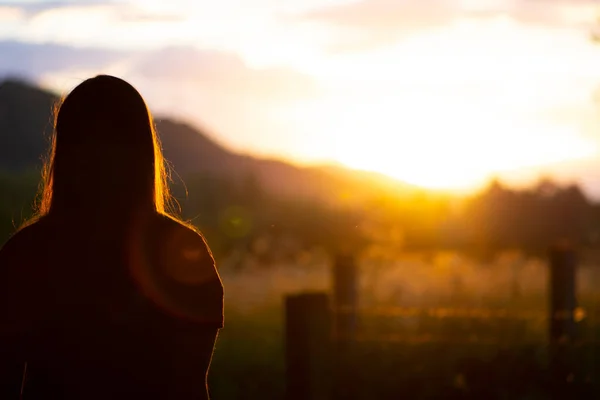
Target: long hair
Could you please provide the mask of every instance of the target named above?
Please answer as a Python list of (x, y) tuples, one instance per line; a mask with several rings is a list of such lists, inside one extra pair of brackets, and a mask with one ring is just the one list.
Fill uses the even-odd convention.
[(49, 154), (42, 171), (41, 193), (38, 197), (36, 219), (48, 214), (61, 214), (76, 211), (92, 212), (96, 210), (107, 209), (131, 212), (141, 209), (150, 210), (166, 215), (170, 210), (171, 198), (168, 187), (168, 178), (159, 140), (156, 133), (152, 117), (141, 95), (133, 86), (121, 79), (112, 76), (100, 75), (84, 81), (71, 91), (58, 106), (55, 112), (55, 121)]

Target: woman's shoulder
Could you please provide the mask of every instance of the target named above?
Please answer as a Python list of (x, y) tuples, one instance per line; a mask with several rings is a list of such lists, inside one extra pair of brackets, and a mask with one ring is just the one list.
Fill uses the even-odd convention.
[(194, 226), (183, 221), (166, 214), (157, 214), (156, 219), (156, 227), (161, 235), (176, 235), (184, 237), (190, 240), (195, 240), (199, 245), (208, 246), (201, 232)]
[[(47, 244), (45, 240), (45, 233), (46, 227), (44, 221), (40, 220), (22, 227), (12, 234), (6, 242), (0, 246), (0, 296), (3, 303), (10, 304), (15, 299), (20, 299), (21, 304), (24, 308), (23, 293), (28, 293), (36, 285), (43, 281), (42, 275), (39, 268), (44, 265)], [(7, 318), (9, 311), (5, 308), (0, 308), (3, 318)], [(18, 306), (15, 310), (20, 313), (24, 309)]]
[(153, 247), (154, 259), (158, 268), (158, 274), (162, 277), (159, 291), (163, 306), (168, 308), (172, 313), (197, 322), (208, 323), (217, 327), (222, 327), (223, 321), (223, 286), (213, 257), (207, 242), (199, 231), (194, 228), (168, 216), (160, 216), (157, 222)]
[(166, 276), (182, 284), (197, 285), (207, 283), (220, 283), (220, 278), (217, 271), (215, 261), (209, 246), (201, 232), (194, 227), (167, 215), (161, 215), (158, 222), (156, 250), (158, 251), (158, 260)]

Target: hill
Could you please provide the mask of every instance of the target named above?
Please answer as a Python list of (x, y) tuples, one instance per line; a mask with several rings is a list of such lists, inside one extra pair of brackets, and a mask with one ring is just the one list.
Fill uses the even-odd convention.
[[(214, 141), (204, 132), (184, 122), (160, 116), (156, 120), (156, 127), (163, 146), (164, 154), (176, 173), (185, 180), (192, 175), (211, 175), (241, 181), (251, 177), (259, 183), (262, 189), (271, 194), (288, 197), (303, 198), (336, 203), (342, 200), (349, 203), (358, 204), (377, 193), (391, 192), (403, 193), (413, 188), (379, 174), (355, 171), (334, 167), (302, 167), (278, 160), (262, 159), (233, 152)], [(12, 173), (39, 168), (47, 148), (52, 126), (54, 106), (59, 99), (57, 95), (26, 82), (8, 79), (0, 83), (0, 171)]]

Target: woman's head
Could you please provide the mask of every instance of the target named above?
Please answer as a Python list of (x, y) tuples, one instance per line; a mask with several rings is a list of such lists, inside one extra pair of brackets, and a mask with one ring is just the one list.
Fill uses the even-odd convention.
[(57, 111), (50, 155), (44, 170), (44, 185), (39, 210), (40, 214), (69, 212), (75, 210), (92, 212), (107, 209), (131, 212), (137, 209), (152, 209), (163, 213), (168, 194), (163, 157), (150, 113), (143, 99), (136, 89), (122, 79), (105, 75), (100, 75), (82, 82), (62, 101)]

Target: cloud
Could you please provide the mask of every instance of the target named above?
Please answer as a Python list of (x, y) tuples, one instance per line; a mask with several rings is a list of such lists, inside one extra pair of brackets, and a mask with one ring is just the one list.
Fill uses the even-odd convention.
[(77, 48), (54, 44), (35, 44), (16, 41), (0, 41), (0, 76), (16, 75), (25, 78), (35, 80), (46, 74), (75, 69), (102, 69), (124, 57), (124, 53), (107, 49)]
[(88, 14), (103, 14), (110, 17), (111, 21), (125, 24), (146, 23), (176, 23), (186, 20), (185, 11), (177, 12), (159, 8), (154, 10), (143, 7), (143, 2), (141, 5), (128, 1), (100, 0), (67, 0), (65, 1), (0, 1), (0, 14), (2, 10), (15, 14), (27, 22), (31, 22), (49, 15), (58, 16), (66, 20), (65, 23), (72, 23), (72, 17), (88, 18)]
[(337, 37), (330, 49), (334, 52), (358, 51), (386, 45), (419, 31), (451, 23), (461, 18), (466, 18), (483, 20), (500, 17), (507, 17), (515, 21), (527, 24), (542, 25), (550, 27), (570, 27), (589, 28), (596, 17), (597, 3), (592, 0), (438, 0), (411, 1), (407, 0), (363, 0), (360, 1), (315, 9), (303, 14), (299, 18), (304, 21), (324, 23), (338, 31)]
[(457, 11), (447, 2), (436, 0), (404, 1), (385, 0), (366, 0), (357, 2), (316, 9), (300, 17), (306, 21), (321, 22), (338, 29), (338, 36), (329, 49), (335, 52), (358, 51), (395, 42), (399, 38), (414, 31), (445, 23), (457, 15)]
[(426, 26), (447, 20), (454, 13), (458, 11), (452, 3), (441, 0), (423, 0), (418, 2), (386, 0), (364, 0), (362, 1), (332, 6), (314, 10), (304, 15), (305, 18), (325, 21), (339, 26), (352, 27), (387, 29), (398, 27), (402, 28)]
[(28, 17), (33, 17), (38, 14), (49, 10), (53, 10), (57, 9), (77, 6), (81, 7), (90, 6), (94, 6), (110, 4), (115, 4), (115, 2), (108, 0), (71, 0), (69, 1), (0, 1), (0, 8), (9, 8), (18, 9)]
[(315, 95), (318, 91), (316, 83), (308, 76), (287, 68), (274, 68), (256, 69), (248, 67), (241, 58), (234, 54), (213, 50), (206, 50), (202, 51), (189, 47), (178, 47), (174, 46), (147, 53), (136, 61), (128, 73), (142, 78), (158, 80), (163, 79), (170, 80), (174, 78), (182, 82), (193, 83), (209, 89), (214, 89), (240, 96), (245, 95), (267, 99), (300, 98)]
[(251, 4), (260, 4), (268, 0), (255, 0), (250, 3), (240, 3), (235, 0), (226, 0), (215, 2), (208, 0), (163, 0), (149, 2), (144, 0), (105, 1), (91, 0), (81, 2), (71, 1), (46, 2), (42, 1), (24, 2), (11, 1), (7, 2), (0, 1), (0, 39), (12, 39), (40, 43), (49, 42), (86, 47), (95, 46), (134, 50), (147, 49), (156, 49), (175, 44), (210, 46), (240, 52), (240, 44), (258, 37), (269, 37), (271, 33), (269, 20), (274, 18), (274, 12), (264, 7), (253, 8)]
[(85, 48), (54, 44), (39, 44), (15, 41), (0, 41), (0, 76), (16, 75), (35, 80), (54, 75), (68, 78), (69, 73), (82, 71), (112, 72), (144, 80), (157, 82), (162, 81), (171, 83), (175, 88), (192, 85), (236, 96), (274, 100), (309, 97), (318, 94), (318, 87), (311, 77), (287, 68), (280, 67), (257, 69), (247, 66), (241, 58), (235, 54), (213, 50), (202, 50), (191, 47), (179, 46), (167, 47), (157, 50), (130, 52), (101, 48)]

